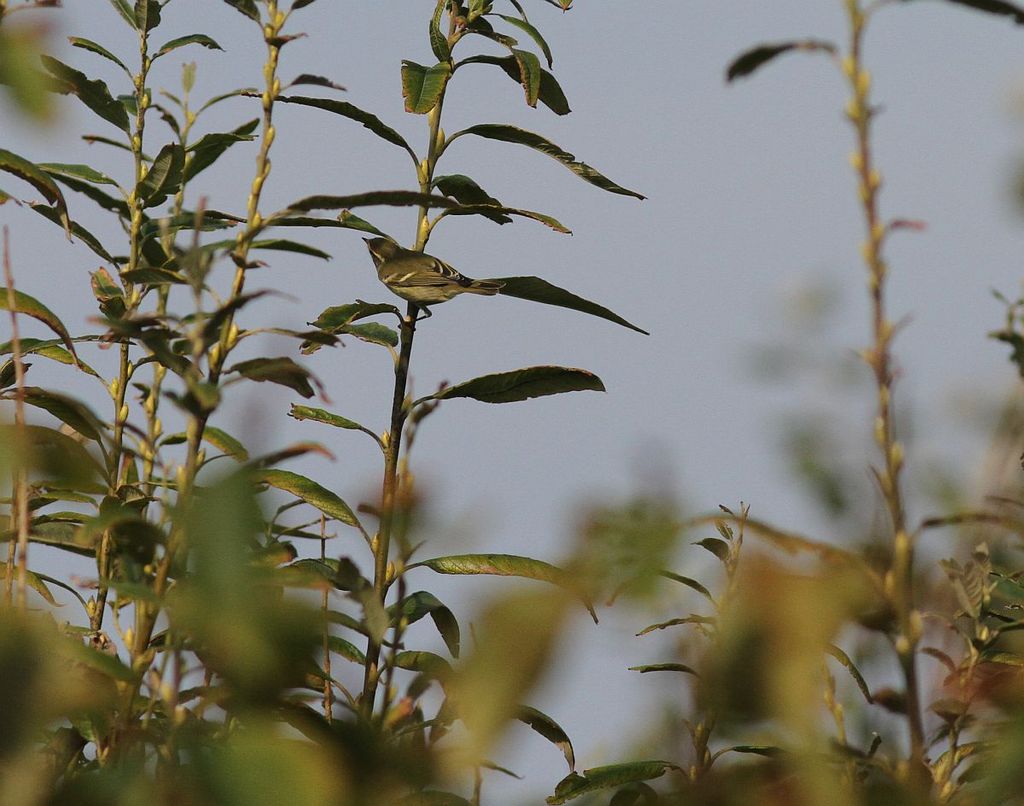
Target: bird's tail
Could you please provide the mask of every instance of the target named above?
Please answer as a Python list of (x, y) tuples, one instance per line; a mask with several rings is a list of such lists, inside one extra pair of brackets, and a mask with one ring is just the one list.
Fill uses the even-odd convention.
[(501, 289), (505, 284), (501, 282), (486, 280), (476, 280), (461, 290), (465, 292), (474, 293), (484, 295), (493, 295), (498, 294)]

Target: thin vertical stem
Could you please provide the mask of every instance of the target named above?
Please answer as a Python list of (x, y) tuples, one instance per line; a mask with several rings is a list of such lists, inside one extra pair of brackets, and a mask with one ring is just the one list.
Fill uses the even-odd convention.
[[(12, 496), (12, 518), (16, 537), (12, 540), (7, 566), (7, 595), (10, 603), (13, 581), (12, 576), (15, 553), (17, 557), (17, 589), (16, 602), (18, 607), (23, 609), (26, 605), (29, 518), (27, 477), (21, 456), (15, 456), (16, 469), (13, 475)], [(27, 447), (24, 439), (25, 431), (25, 379), (18, 322), (13, 272), (10, 259), (9, 231), (6, 225), (3, 229), (3, 267), (8, 307), (11, 323), (11, 345), (15, 374), (15, 432), (20, 450)]]
[(877, 394), (874, 436), (883, 456), (883, 464), (877, 475), (890, 518), (894, 536), (892, 565), (886, 583), (898, 617), (899, 631), (895, 641), (906, 688), (906, 711), (910, 734), (912, 766), (919, 770), (924, 760), (925, 745), (916, 664), (916, 647), (920, 637), (920, 616), (914, 609), (913, 544), (907, 530), (900, 476), (903, 464), (903, 446), (895, 437), (892, 393), (894, 377), (891, 347), (895, 329), (887, 314), (886, 282), (888, 267), (883, 255), (883, 247), (888, 231), (879, 214), (878, 201), (881, 178), (874, 164), (871, 135), (875, 111), (870, 98), (871, 78), (862, 61), (864, 33), (869, 14), (861, 8), (859, 0), (845, 0), (850, 26), (849, 54), (843, 65), (852, 93), (846, 112), (856, 132), (856, 149), (851, 158), (858, 178), (860, 199), (867, 235), (861, 251), (868, 271), (873, 344), (865, 353), (865, 358), (875, 377)]
[[(322, 643), (323, 651), (323, 672), (324, 672), (322, 705), (325, 719), (329, 724), (333, 722), (334, 700), (333, 684), (331, 678), (330, 622), (328, 617), (330, 589), (325, 585), (322, 595), (321, 605), (322, 609), (323, 629)], [(321, 513), (320, 524), (320, 557), (322, 562), (326, 562), (326, 517)]]

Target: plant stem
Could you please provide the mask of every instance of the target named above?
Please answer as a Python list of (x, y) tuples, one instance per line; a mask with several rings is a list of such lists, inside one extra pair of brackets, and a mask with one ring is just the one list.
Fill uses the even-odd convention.
[(894, 533), (893, 558), (886, 585), (898, 616), (899, 630), (895, 643), (906, 687), (906, 713), (909, 725), (911, 766), (919, 771), (924, 761), (925, 744), (916, 666), (916, 647), (920, 637), (920, 617), (914, 609), (913, 560), (913, 542), (907, 531), (900, 475), (903, 463), (903, 448), (894, 433), (892, 391), (894, 376), (891, 346), (895, 328), (887, 315), (885, 291), (888, 268), (883, 256), (883, 245), (889, 229), (881, 221), (878, 209), (878, 196), (881, 180), (873, 160), (871, 133), (875, 112), (870, 99), (870, 75), (862, 63), (864, 30), (869, 17), (860, 7), (860, 0), (845, 0), (851, 31), (849, 55), (843, 66), (852, 91), (847, 113), (855, 129), (857, 145), (852, 161), (858, 177), (860, 198), (867, 234), (862, 250), (868, 272), (872, 314), (873, 343), (865, 357), (874, 374), (877, 388), (875, 439), (883, 455), (883, 467), (877, 474)]
[[(385, 607), (389, 584), (388, 571), (391, 540), (400, 481), (401, 446), (405, 423), (409, 413), (406, 401), (410, 363), (419, 307), (410, 301), (400, 329), (400, 353), (395, 368), (395, 382), (388, 439), (385, 445), (385, 460), (380, 523), (377, 537), (373, 544), (374, 558), (374, 593)], [(426, 157), (418, 168), (419, 192), (427, 194), (431, 191), (436, 163), (440, 155), (439, 143), (440, 125), (445, 94), (442, 89), (435, 106), (428, 114), (429, 137)], [(372, 718), (377, 687), (380, 676), (379, 664), (382, 644), (371, 637), (368, 642), (364, 672), (364, 683), (360, 703), (361, 714), (367, 719)], [(423, 252), (430, 235), (429, 208), (425, 206), (418, 209), (417, 232), (414, 250)], [(457, 39), (455, 20), (458, 11), (454, 6), (449, 8), (449, 47), (453, 46)]]
[(16, 601), (18, 608), (24, 609), (26, 605), (28, 540), (29, 530), (28, 487), (22, 452), (28, 447), (25, 438), (25, 377), (18, 323), (13, 273), (11, 266), (8, 227), (3, 227), (3, 268), (8, 307), (11, 323), (11, 346), (15, 372), (15, 431), (18, 441), (20, 455), (15, 458), (16, 468), (13, 475), (12, 496), (12, 519), (15, 533), (8, 556), (6, 581), (8, 602), (12, 599), (13, 569), (15, 554), (17, 555), (17, 592)]

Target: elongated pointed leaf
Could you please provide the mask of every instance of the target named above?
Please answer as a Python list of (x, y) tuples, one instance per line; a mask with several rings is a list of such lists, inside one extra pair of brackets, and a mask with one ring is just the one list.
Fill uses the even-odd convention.
[(108, 185), (117, 187), (118, 183), (107, 175), (87, 165), (82, 164), (40, 163), (37, 166), (51, 176), (71, 177), (97, 185)]
[[(951, 4), (964, 6), (975, 10), (1008, 17), (1017, 24), (1024, 25), (1024, 8), (1016, 4), (1002, 0), (945, 0)], [(911, 0), (903, 0), (904, 3)]]
[(128, 67), (117, 56), (101, 45), (91, 40), (81, 37), (73, 36), (68, 38), (68, 41), (75, 47), (81, 48), (99, 55), (119, 66), (128, 76), (132, 75)]
[(84, 437), (97, 442), (101, 442), (105, 427), (99, 419), (84, 403), (66, 395), (37, 387), (25, 387), (24, 392), (25, 402), (49, 413)]
[(429, 37), (432, 50), (439, 62), (447, 61), (451, 56), (451, 50), (447, 38), (441, 31), (440, 24), (444, 12), (448, 4), (448, 0), (438, 0), (429, 24)]
[(358, 526), (358, 521), (351, 509), (339, 496), (307, 477), (288, 471), (276, 469), (267, 469), (257, 473), (256, 480), (292, 494), (332, 518), (352, 526)]
[(512, 16), (497, 14), (496, 16), (526, 33), (531, 37), (541, 50), (547, 62), (549, 68), (553, 67), (553, 59), (552, 54), (547, 42), (537, 29), (524, 18), (520, 18)]
[(308, 197), (289, 205), (288, 211), (306, 212), (319, 209), (343, 209), (367, 206), (421, 206), (433, 208), (449, 208), (458, 207), (457, 203), (447, 197), (404, 190), (394, 190), (390, 191), (374, 191), (344, 196), (319, 195)]
[(459, 65), (475, 63), (489, 64), (500, 67), (510, 78), (523, 86), (527, 102), (531, 107), (535, 107), (538, 100), (559, 116), (571, 113), (571, 109), (562, 89), (553, 75), (542, 68), (534, 54), (512, 48), (511, 56), (501, 57), (486, 55), (476, 55), (463, 60)]
[(277, 100), (286, 103), (302, 105), (327, 111), (358, 122), (375, 134), (386, 141), (402, 148), (418, 163), (418, 158), (409, 144), (396, 130), (385, 124), (376, 116), (349, 103), (337, 100), (298, 96), (280, 96)]
[(365, 665), (366, 661), (364, 653), (348, 641), (338, 636), (330, 635), (327, 639), (327, 644), (330, 651), (360, 666)]
[(535, 276), (518, 277), (493, 278), (493, 281), (503, 283), (500, 294), (531, 301), (570, 309), (602, 318), (648, 336), (648, 332), (624, 319), (605, 307), (581, 297)]
[(836, 54), (836, 47), (831, 43), (819, 40), (801, 40), (761, 45), (744, 52), (729, 65), (726, 72), (726, 80), (730, 82), (738, 78), (748, 76), (778, 56), (791, 51), (798, 50), (810, 52), (817, 51)]
[(337, 218), (330, 219), (305, 216), (277, 216), (270, 219), (266, 227), (302, 227), (319, 228), (323, 227), (351, 229), (376, 235), (380, 237), (389, 237), (374, 225), (344, 209)]
[(367, 317), (383, 313), (390, 313), (400, 317), (402, 315), (398, 308), (393, 305), (385, 303), (374, 303), (359, 302), (350, 304), (329, 307), (322, 312), (314, 322), (309, 323), (318, 328), (330, 330)]
[[(91, 232), (87, 230), (77, 222), (71, 220), (70, 227), (72, 237), (76, 238), (86, 245), (96, 254), (109, 263), (117, 263), (114, 258)], [(62, 219), (61, 212), (57, 209), (41, 203), (30, 203), (31, 209), (58, 226), (64, 227), (65, 223)]]
[(536, 366), (518, 370), (482, 376), (442, 390), (428, 398), (439, 400), (457, 398), (469, 398), (483, 402), (494, 403), (516, 402), (532, 398), (577, 391), (605, 391), (605, 387), (599, 378), (586, 370), (556, 366)]
[(572, 235), (572, 231), (559, 221), (551, 216), (537, 212), (523, 209), (485, 204), (481, 205), (463, 205), (444, 212), (440, 216), (459, 215), (480, 215), (501, 224), (507, 223), (511, 220), (508, 216), (517, 216), (527, 218), (541, 223), (559, 233)]
[(670, 663), (661, 663), (628, 667), (630, 671), (636, 671), (641, 673), (662, 672), (674, 672), (688, 674), (696, 676), (697, 672), (690, 667), (680, 663), (668, 662)]
[(426, 114), (434, 108), (443, 93), (452, 72), (451, 65), (447, 62), (440, 62), (432, 67), (428, 67), (403, 59), (401, 71), (402, 91), (407, 113)]
[(75, 639), (71, 638), (59, 642), (61, 655), (67, 660), (81, 664), (113, 680), (124, 682), (132, 682), (136, 679), (134, 673), (115, 655), (108, 654), (90, 645), (86, 645)]
[(229, 5), (233, 7), (241, 13), (258, 23), (261, 22), (259, 10), (256, 4), (255, 0), (225, 0)]
[(841, 649), (837, 646), (829, 643), (825, 648), (827, 653), (838, 660), (847, 670), (857, 685), (868, 704), (872, 704), (874, 700), (865, 680), (857, 667), (849, 656)]
[(691, 615), (687, 617), (670, 619), (670, 620), (650, 625), (636, 634), (638, 637), (671, 627), (689, 624), (702, 625), (714, 625), (717, 621), (711, 617)]
[(314, 379), (311, 372), (287, 357), (274, 357), (272, 358), (257, 358), (235, 364), (227, 372), (236, 372), (249, 379), (258, 382), (270, 382), (291, 388), (305, 398), (312, 398), (315, 393), (310, 381)]
[(37, 189), (44, 197), (59, 213), (61, 221), (67, 232), (70, 227), (66, 202), (60, 189), (46, 172), (38, 166), (10, 151), (0, 149), (0, 170), (10, 173), (27, 182)]
[(56, 90), (64, 94), (74, 94), (90, 109), (100, 117), (127, 134), (131, 133), (127, 110), (121, 101), (113, 98), (107, 86), (103, 81), (90, 79), (83, 73), (47, 55), (43, 55), (41, 59), (44, 66), (56, 80)]
[(223, 51), (224, 49), (212, 38), (204, 34), (192, 34), (180, 37), (169, 41), (159, 48), (152, 58), (155, 59), (172, 51), (190, 44), (197, 44), (210, 49)]
[(288, 415), (297, 420), (310, 420), (349, 430), (366, 430), (363, 426), (349, 419), (322, 409), (293, 404)]
[(583, 775), (572, 773), (557, 784), (554, 794), (546, 799), (548, 806), (558, 806), (585, 794), (632, 783), (660, 778), (669, 770), (680, 770), (678, 766), (670, 762), (662, 761), (638, 761), (599, 767), (585, 770)]
[(574, 156), (540, 135), (513, 126), (502, 124), (478, 124), (456, 133), (448, 139), (447, 144), (464, 135), (473, 135), (493, 140), (523, 145), (550, 156), (585, 181), (609, 192), (641, 199), (646, 198), (641, 194), (618, 185), (587, 164), (576, 160)]
[[(347, 88), (335, 82), (324, 76), (314, 74), (304, 73), (298, 76), (287, 84), (287, 88), (300, 85), (309, 85), (323, 87), (347, 92)], [(282, 100), (279, 96), (278, 100)]]
[(136, 22), (136, 27), (141, 31), (149, 31), (157, 27), (161, 21), (161, 6), (158, 0), (135, 0), (135, 5), (134, 14)]
[(575, 761), (574, 752), (570, 738), (557, 722), (539, 710), (529, 706), (521, 706), (515, 718), (523, 722), (536, 732), (557, 746), (562, 752), (565, 757), (571, 773), (575, 768)]
[[(15, 290), (13, 292), (14, 304), (14, 311), (32, 317), (44, 323), (59, 336), (72, 354), (77, 356), (72, 339), (64, 325), (54, 313), (39, 301), (25, 293)], [(3, 290), (0, 294), (0, 310), (11, 310), (8, 301), (10, 292)]]
[(203, 433), (203, 440), (213, 445), (225, 454), (240, 462), (248, 461), (249, 453), (242, 443), (237, 439), (221, 429), (207, 425)]
[(698, 592), (704, 596), (714, 604), (714, 599), (709, 590), (703, 585), (697, 581), (689, 577), (684, 576), (668, 571), (660, 571), (659, 575), (687, 586)]
[(111, 4), (124, 20), (127, 23), (134, 29), (137, 29), (134, 13), (133, 6), (128, 3), (128, 0), (110, 0)]
[(229, 148), (237, 143), (251, 141), (256, 138), (253, 133), (259, 124), (259, 119), (252, 119), (230, 132), (220, 133), (212, 133), (205, 135), (186, 149), (187, 161), (184, 172), (184, 180), (188, 181), (214, 163)]

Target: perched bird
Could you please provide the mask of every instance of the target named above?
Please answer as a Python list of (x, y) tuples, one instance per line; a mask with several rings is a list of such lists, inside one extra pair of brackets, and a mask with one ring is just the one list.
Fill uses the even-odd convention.
[(431, 316), (427, 306), (444, 302), (461, 293), (471, 293), (485, 295), (496, 295), (504, 284), (495, 281), (475, 280), (465, 276), (451, 266), (431, 255), (406, 249), (387, 238), (364, 238), (378, 273), (378, 277), (392, 292), (422, 308), (425, 316)]

